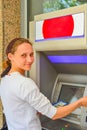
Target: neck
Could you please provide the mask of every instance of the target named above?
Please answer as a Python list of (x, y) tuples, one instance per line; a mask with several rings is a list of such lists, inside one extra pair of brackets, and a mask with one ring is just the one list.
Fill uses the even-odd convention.
[(23, 75), (25, 75), (25, 71), (21, 70), (16, 70), (11, 68), (9, 72), (7, 73), (9, 74), (13, 72), (18, 72)]

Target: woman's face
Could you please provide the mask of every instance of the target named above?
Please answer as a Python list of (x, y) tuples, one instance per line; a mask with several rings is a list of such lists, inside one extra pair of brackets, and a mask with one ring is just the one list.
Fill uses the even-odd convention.
[(11, 61), (12, 67), (13, 70), (21, 72), (22, 71), (23, 72), (27, 70), (30, 70), (31, 66), (34, 61), (34, 54), (33, 49), (31, 45), (27, 43), (24, 43), (20, 45), (17, 47), (17, 49), (14, 54), (9, 53), (8, 56), (8, 57)]

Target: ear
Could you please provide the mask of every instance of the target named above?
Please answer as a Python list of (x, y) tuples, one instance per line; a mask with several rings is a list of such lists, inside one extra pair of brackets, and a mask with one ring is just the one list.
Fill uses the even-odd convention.
[(12, 53), (8, 53), (8, 58), (11, 62), (12, 61), (13, 55)]

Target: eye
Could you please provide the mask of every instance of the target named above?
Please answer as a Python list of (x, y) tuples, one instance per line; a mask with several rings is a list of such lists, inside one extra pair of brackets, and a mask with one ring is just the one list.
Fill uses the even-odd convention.
[(20, 55), (23, 57), (24, 57), (28, 56), (25, 54)]
[(33, 57), (34, 55), (33, 51), (30, 55), (30, 57)]

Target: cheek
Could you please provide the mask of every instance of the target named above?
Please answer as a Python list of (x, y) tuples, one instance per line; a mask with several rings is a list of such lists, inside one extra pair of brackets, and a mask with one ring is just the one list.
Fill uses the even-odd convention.
[(32, 65), (34, 62), (34, 56), (32, 59)]
[(21, 58), (17, 57), (16, 56), (13, 60), (15, 64), (20, 65), (22, 65), (23, 64), (25, 60)]
[(34, 56), (32, 59), (33, 63), (34, 61)]

